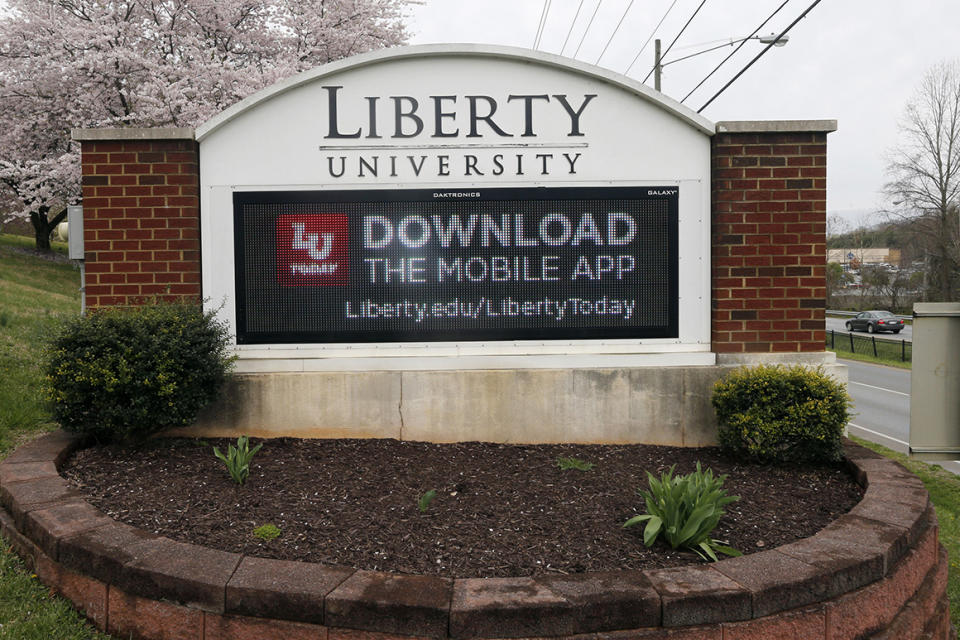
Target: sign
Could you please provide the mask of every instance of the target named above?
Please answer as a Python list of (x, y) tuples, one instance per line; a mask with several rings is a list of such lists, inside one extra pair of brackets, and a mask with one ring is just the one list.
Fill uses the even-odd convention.
[[(597, 93), (588, 93), (572, 96), (562, 93), (527, 94), (508, 92), (503, 94), (395, 95), (363, 95), (341, 105), (343, 85), (322, 85), (327, 99), (318, 103), (325, 120), (321, 165), (326, 180), (371, 181), (388, 178), (407, 182), (424, 178), (459, 178), (473, 181), (484, 177), (577, 175), (577, 166), (588, 145), (581, 121)], [(342, 120), (352, 114), (352, 124), (346, 128)]]
[(237, 192), (233, 195), (238, 343), (378, 342), (608, 338), (670, 338), (678, 335), (678, 185), (650, 187), (413, 189), (409, 190)]
[[(238, 342), (249, 366), (264, 366), (276, 353), (280, 370), (299, 359), (323, 358), (323, 368), (368, 357), (448, 356), (452, 342), (470, 342), (476, 357), (511, 355), (526, 366), (544, 366), (543, 353), (591, 362), (634, 362), (647, 353), (705, 354), (710, 352), (710, 150), (714, 124), (639, 83), (602, 69), (534, 52), (494, 47), (432, 45), (372, 52), (294, 76), (243, 101), (198, 127), (203, 292)], [(347, 347), (350, 343), (368, 343), (362, 352)], [(297, 350), (273, 349), (273, 345), (297, 345)]]

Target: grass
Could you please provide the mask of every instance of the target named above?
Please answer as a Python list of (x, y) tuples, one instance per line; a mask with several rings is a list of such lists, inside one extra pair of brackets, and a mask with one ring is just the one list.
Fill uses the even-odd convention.
[(877, 444), (857, 438), (852, 438), (856, 442), (900, 463), (920, 478), (928, 490), (938, 518), (940, 530), (939, 535), (940, 541), (947, 550), (950, 557), (947, 588), (952, 622), (955, 627), (960, 627), (960, 476), (955, 475), (939, 466), (911, 459), (907, 456)]
[(573, 457), (557, 457), (557, 465), (560, 470), (571, 470), (588, 471), (592, 469), (596, 464)]
[(63, 318), (78, 313), (80, 309), (79, 272), (71, 263), (44, 259), (23, 251), (17, 236), (0, 236), (0, 379), (3, 383), (0, 387), (0, 459), (27, 435), (53, 426), (37, 391), (41, 381), (40, 358), (45, 340)]
[[(56, 327), (60, 319), (78, 313), (80, 309), (79, 272), (68, 262), (44, 259), (25, 251), (33, 248), (33, 239), (0, 233), (0, 382), (0, 460), (20, 443), (54, 427), (38, 393), (41, 376), (39, 357), (46, 339)], [(99, 633), (80, 616), (65, 599), (53, 596), (0, 540), (0, 640), (108, 640), (109, 636)], [(65, 252), (65, 246), (58, 246), (54, 251)]]
[[(0, 233), (0, 246), (12, 247), (29, 250), (35, 250), (35, 239), (32, 237), (4, 233)], [(68, 243), (59, 241), (52, 241), (51, 245), (54, 252), (66, 256), (68, 251)]]
[(894, 359), (879, 357), (875, 357), (871, 354), (855, 353), (848, 350), (838, 349), (829, 349), (829, 346), (826, 350), (835, 352), (838, 358), (860, 361), (869, 363), (885, 365), (908, 370), (912, 369), (912, 362), (903, 362), (898, 359)]
[[(889, 338), (869, 336), (843, 333), (839, 332), (832, 334), (828, 330), (826, 338), (826, 349), (835, 352), (838, 357), (908, 369), (912, 369), (912, 342), (904, 344), (896, 335)], [(905, 347), (906, 362), (902, 359)], [(854, 349), (850, 349), (851, 336)], [(876, 355), (874, 355), (874, 344), (876, 348)]]
[(8, 640), (110, 640), (111, 637), (98, 632), (89, 625), (68, 601), (50, 594), (48, 589), (27, 569), (16, 555), (5, 548), (0, 553), (0, 638)]

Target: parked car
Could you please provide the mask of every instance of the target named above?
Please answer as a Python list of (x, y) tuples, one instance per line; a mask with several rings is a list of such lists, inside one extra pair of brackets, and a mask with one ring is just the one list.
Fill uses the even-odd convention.
[(888, 311), (878, 310), (862, 311), (845, 323), (847, 331), (865, 331), (869, 333), (882, 332), (890, 332), (897, 334), (904, 328), (904, 321)]

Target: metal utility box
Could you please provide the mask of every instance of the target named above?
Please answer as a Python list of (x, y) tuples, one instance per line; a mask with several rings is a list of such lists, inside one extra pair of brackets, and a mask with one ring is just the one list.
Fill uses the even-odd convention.
[(67, 207), (67, 217), (69, 233), (68, 238), (68, 257), (72, 260), (84, 260), (84, 246), (83, 211), (83, 207), (79, 205)]
[(913, 312), (913, 361), (911, 377), (910, 422), (910, 456), (924, 460), (960, 460), (960, 303), (916, 303)]

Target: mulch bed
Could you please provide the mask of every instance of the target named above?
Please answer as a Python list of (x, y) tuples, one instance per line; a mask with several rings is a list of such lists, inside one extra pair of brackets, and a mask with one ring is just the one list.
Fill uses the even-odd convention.
[[(98, 508), (118, 520), (177, 540), (254, 556), (314, 562), (372, 570), (457, 577), (509, 577), (556, 573), (669, 567), (704, 562), (692, 552), (676, 551), (659, 542), (649, 549), (643, 545), (641, 527), (622, 529), (622, 523), (645, 509), (637, 487), (647, 488), (645, 469), (658, 475), (674, 464), (678, 473), (694, 471), (696, 462), (728, 476), (724, 487), (742, 500), (731, 504), (713, 536), (748, 554), (811, 536), (860, 501), (862, 490), (841, 467), (784, 467), (743, 465), (722, 456), (717, 448), (683, 448), (640, 445), (509, 445), (482, 443), (438, 444), (389, 440), (267, 440), (254, 459), (246, 485), (233, 484), (210, 445), (226, 450), (228, 440), (155, 440), (139, 447), (94, 447), (78, 451), (61, 471)], [(575, 457), (596, 464), (590, 471), (560, 470), (557, 457)], [(278, 526), (282, 535), (269, 542), (256, 537), (252, 530), (265, 524)], [(418, 498), (431, 489), (438, 493), (424, 513), (418, 507)]]

